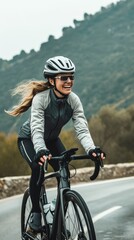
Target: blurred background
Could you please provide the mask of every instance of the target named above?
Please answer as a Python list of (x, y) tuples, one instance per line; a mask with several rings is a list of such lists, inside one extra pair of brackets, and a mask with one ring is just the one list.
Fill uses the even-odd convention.
[[(57, 55), (61, 55), (69, 57), (75, 63), (76, 67), (75, 82), (73, 90), (78, 94), (82, 101), (91, 134), (94, 140), (95, 144), (100, 146), (108, 154), (105, 163), (109, 164), (114, 163), (134, 162), (134, 149), (133, 145), (134, 139), (134, 70), (133, 66), (134, 60), (134, 0), (106, 1), (98, 1), (92, 0), (83, 2), (83, 0), (76, 1), (68, 0), (61, 0), (49, 1), (43, 0), (37, 3), (30, 0), (21, 2), (14, 0), (10, 3), (6, 0), (1, 0), (0, 19), (1, 44), (0, 49), (0, 152), (0, 177), (26, 175), (30, 174), (30, 169), (21, 157), (17, 147), (17, 133), (22, 124), (29, 116), (29, 110), (24, 114), (19, 117), (11, 117), (3, 111), (9, 109), (20, 100), (16, 97), (11, 97), (11, 89), (21, 82), (29, 80), (43, 80), (43, 68), (46, 60), (50, 57)], [(79, 154), (84, 152), (76, 138), (71, 121), (62, 131), (61, 136), (66, 148), (75, 147), (79, 147)], [(75, 163), (76, 167), (84, 167), (88, 166), (86, 160), (83, 165), (77, 162)]]

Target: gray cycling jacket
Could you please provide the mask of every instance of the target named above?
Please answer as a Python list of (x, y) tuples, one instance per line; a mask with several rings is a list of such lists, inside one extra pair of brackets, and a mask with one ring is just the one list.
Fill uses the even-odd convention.
[(75, 93), (71, 92), (67, 98), (62, 99), (58, 99), (55, 95), (52, 89), (50, 89), (39, 93), (34, 96), (31, 109), (31, 116), (22, 126), (19, 133), (19, 137), (24, 138), (28, 138), (32, 139), (35, 151), (38, 152), (39, 150), (46, 149), (46, 145), (45, 142), (53, 140), (58, 137), (63, 126), (72, 118), (74, 126), (77, 136), (85, 150), (87, 153), (91, 149), (95, 148), (95, 146), (89, 131), (87, 121), (85, 117), (83, 109), (82, 104), (79, 98)]

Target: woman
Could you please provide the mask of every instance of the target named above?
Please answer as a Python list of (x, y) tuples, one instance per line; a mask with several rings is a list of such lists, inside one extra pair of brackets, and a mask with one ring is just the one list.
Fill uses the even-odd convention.
[[(62, 56), (56, 56), (47, 60), (44, 69), (44, 77), (48, 80), (45, 82), (35, 81), (20, 85), (15, 89), (14, 94), (22, 94), (22, 99), (21, 103), (10, 111), (7, 112), (13, 116), (19, 115), (27, 110), (31, 105), (31, 112), (30, 117), (22, 126), (19, 133), (18, 142), (19, 150), (30, 166), (32, 171), (30, 182), (30, 193), (32, 204), (32, 215), (30, 223), (30, 229), (37, 231), (40, 229), (41, 219), (39, 200), (41, 185), (37, 186), (37, 182), (39, 174), (40, 165), (43, 165), (47, 158), (49, 159), (53, 156), (58, 155), (63, 152), (65, 148), (59, 137), (60, 132), (63, 126), (72, 118), (74, 126), (77, 136), (85, 150), (92, 158), (96, 158), (96, 148), (89, 131), (88, 126), (80, 99), (76, 94), (72, 92), (74, 81), (75, 66), (71, 60)], [(58, 166), (57, 162), (51, 160), (50, 163), (55, 172), (58, 170)], [(103, 160), (105, 158), (105, 154), (100, 149), (99, 151)]]

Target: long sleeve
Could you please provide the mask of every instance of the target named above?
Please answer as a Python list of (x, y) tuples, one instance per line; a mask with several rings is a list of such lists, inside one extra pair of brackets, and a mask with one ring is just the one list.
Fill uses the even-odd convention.
[(73, 114), (73, 117), (72, 117), (74, 125), (74, 128), (76, 132), (76, 134), (79, 140), (87, 153), (88, 153), (89, 150), (95, 148), (95, 146), (89, 130), (87, 121), (85, 116), (84, 113), (83, 107), (81, 102), (78, 96), (76, 94), (75, 98), (75, 102)]
[(38, 94), (37, 94), (33, 99), (31, 110), (31, 119), (30, 123), (31, 129), (31, 135), (35, 151), (37, 152), (42, 149), (46, 149), (45, 141), (44, 140), (44, 120), (45, 122), (44, 114), (44, 110), (43, 99), (42, 95)]

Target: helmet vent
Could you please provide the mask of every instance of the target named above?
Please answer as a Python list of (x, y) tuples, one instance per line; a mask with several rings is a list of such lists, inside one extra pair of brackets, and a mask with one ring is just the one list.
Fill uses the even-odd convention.
[(69, 60), (70, 65), (72, 66), (72, 62)]
[[(61, 67), (55, 62), (56, 61), (51, 60), (52, 63), (59, 68)], [(54, 69), (55, 70), (57, 70), (56, 66)]]
[(64, 67), (64, 65), (61, 60), (58, 60), (63, 67)]
[(48, 68), (51, 70), (56, 70), (56, 68), (52, 67), (54, 66), (48, 65)]

